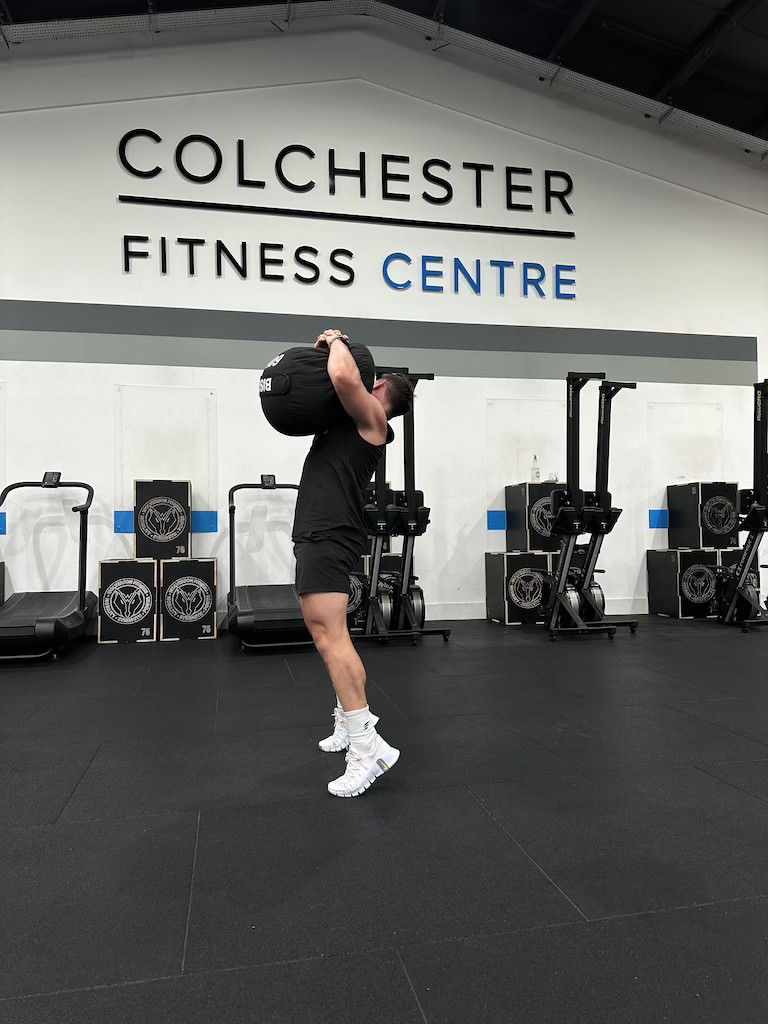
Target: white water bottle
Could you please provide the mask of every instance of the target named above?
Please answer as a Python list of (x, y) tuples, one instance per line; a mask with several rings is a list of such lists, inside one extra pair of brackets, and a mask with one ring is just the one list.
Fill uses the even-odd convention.
[(534, 454), (531, 469), (531, 482), (540, 482), (540, 470), (536, 454)]

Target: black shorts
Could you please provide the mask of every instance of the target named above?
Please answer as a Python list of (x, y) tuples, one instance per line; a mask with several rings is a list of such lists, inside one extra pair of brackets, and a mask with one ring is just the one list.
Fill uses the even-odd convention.
[(337, 536), (329, 536), (316, 540), (298, 541), (294, 543), (294, 552), (296, 559), (296, 589), (299, 595), (314, 593), (343, 593), (349, 595), (350, 589), (349, 577), (351, 573), (361, 569), (360, 560), (366, 546), (355, 538), (345, 534)]

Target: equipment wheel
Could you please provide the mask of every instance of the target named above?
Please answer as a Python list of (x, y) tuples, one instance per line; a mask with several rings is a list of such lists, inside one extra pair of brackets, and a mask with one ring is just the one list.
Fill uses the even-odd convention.
[(592, 599), (599, 610), (600, 615), (596, 616), (590, 604), (585, 601), (582, 602), (582, 607), (581, 611), (582, 617), (585, 621), (597, 621), (604, 616), (605, 610), (605, 600), (604, 593), (599, 584), (593, 581), (588, 588), (589, 593)]
[(381, 610), (384, 626), (387, 630), (391, 629), (393, 618), (393, 613), (394, 607), (392, 597), (389, 593), (384, 593), (380, 590), (378, 595), (379, 605)]
[(423, 628), (425, 621), (425, 607), (423, 590), (418, 586), (413, 586), (409, 588), (408, 595), (411, 601), (414, 613), (415, 620), (419, 628)]

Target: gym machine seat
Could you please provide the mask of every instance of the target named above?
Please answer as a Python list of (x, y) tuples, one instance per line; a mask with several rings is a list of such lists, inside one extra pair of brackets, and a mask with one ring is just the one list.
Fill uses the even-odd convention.
[(61, 481), (59, 472), (46, 472), (41, 482), (22, 481), (6, 486), (0, 495), (0, 508), (4, 504), (7, 496), (11, 491), (22, 488), (36, 488), (53, 489), (61, 487), (86, 489), (86, 501), (71, 508), (80, 515), (78, 587), (76, 591), (34, 592), (23, 592), (11, 595), (0, 608), (0, 659), (57, 657), (61, 649), (84, 636), (90, 622), (95, 618), (98, 602), (95, 594), (85, 589), (88, 514), (93, 498), (93, 488), (86, 483)]

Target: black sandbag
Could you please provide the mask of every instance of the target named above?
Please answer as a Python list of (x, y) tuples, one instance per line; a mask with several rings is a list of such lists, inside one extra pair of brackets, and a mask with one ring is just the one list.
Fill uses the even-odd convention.
[[(279, 432), (289, 436), (313, 435), (328, 429), (347, 415), (337, 396), (327, 371), (328, 350), (305, 346), (287, 349), (270, 362), (262, 373), (259, 386), (261, 403), (266, 419)], [(365, 346), (351, 342), (348, 347), (360, 371), (364, 386), (371, 393), (375, 382), (375, 364), (371, 353)]]

